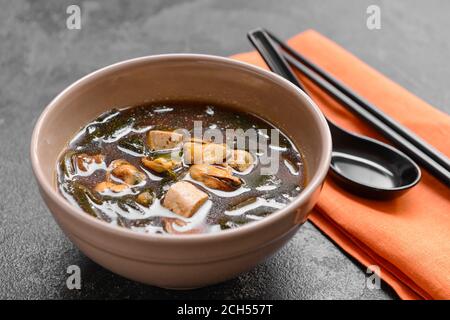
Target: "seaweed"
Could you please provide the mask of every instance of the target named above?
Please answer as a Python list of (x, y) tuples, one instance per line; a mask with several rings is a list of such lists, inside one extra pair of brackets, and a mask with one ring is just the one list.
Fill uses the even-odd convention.
[(143, 155), (145, 154), (145, 145), (143, 139), (140, 135), (132, 135), (123, 138), (119, 140), (118, 144), (120, 147), (138, 154)]
[(268, 183), (273, 176), (271, 175), (265, 175), (259, 174), (257, 175), (255, 174), (250, 177), (247, 178), (247, 184), (252, 186), (255, 187), (262, 186)]
[(103, 200), (97, 193), (91, 190), (87, 187), (77, 181), (73, 181), (70, 185), (69, 188), (71, 191), (73, 197), (82, 210), (93, 216), (97, 217), (97, 212), (95, 208), (92, 204), (92, 202), (98, 204), (102, 204)]
[(172, 179), (171, 177), (165, 176), (160, 182), (156, 190), (155, 191), (156, 197), (159, 199), (161, 199), (165, 193), (164, 187), (173, 180)]
[(84, 129), (85, 133), (79, 144), (84, 145), (90, 143), (94, 140), (101, 138), (106, 139), (111, 137), (118, 131), (128, 126), (133, 126), (136, 120), (135, 117), (126, 117), (122, 114), (113, 115), (119, 111), (116, 109), (111, 110), (111, 111), (96, 118), (94, 122), (88, 125)]
[(69, 150), (62, 156), (59, 163), (59, 167), (61, 171), (65, 177), (69, 177), (73, 175), (75, 172), (75, 170), (73, 162), (73, 157), (76, 153), (75, 151), (71, 150)]
[(236, 210), (242, 208), (246, 206), (254, 203), (257, 201), (257, 197), (253, 196), (249, 197), (236, 203), (229, 205), (231, 206), (227, 209), (230, 211)]
[(163, 174), (162, 173), (163, 177), (155, 191), (155, 194), (158, 199), (161, 199), (163, 195), (164, 195), (166, 190), (163, 188), (170, 183), (175, 182), (181, 179), (182, 177), (186, 172), (185, 170), (182, 170), (177, 172), (171, 171), (167, 172)]
[(117, 203), (118, 207), (119, 207), (126, 212), (129, 212), (129, 208), (138, 211), (142, 213), (142, 208), (140, 208), (136, 201), (136, 198), (133, 196), (128, 196), (117, 199)]
[(231, 219), (227, 217), (221, 217), (218, 221), (219, 227), (220, 225), (221, 230), (225, 230), (235, 228), (248, 222), (248, 221), (242, 218), (239, 218)]
[(112, 108), (112, 109), (103, 113), (94, 120), (97, 122), (103, 122), (108, 118), (113, 116), (119, 113), (120, 111), (120, 110), (116, 108)]
[[(170, 159), (177, 158), (177, 160), (180, 160), (183, 155), (183, 149), (179, 147), (174, 149), (160, 150), (150, 150), (148, 153), (148, 157), (154, 159), (159, 158)], [(178, 154), (176, 154), (176, 151), (178, 151)]]

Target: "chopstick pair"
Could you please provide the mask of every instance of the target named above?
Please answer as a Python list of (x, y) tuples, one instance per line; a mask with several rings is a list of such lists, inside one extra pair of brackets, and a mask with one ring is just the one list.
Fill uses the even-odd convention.
[[(290, 65), (285, 67), (293, 66), (337, 101), (348, 108), (352, 112), (368, 123), (397, 147), (420, 165), (426, 169), (439, 180), (450, 187), (450, 160), (444, 155), (411, 131), (383, 112), (375, 106), (371, 104), (331, 75), (288, 46), (267, 30), (261, 29), (258, 32), (263, 32), (275, 43), (279, 46), (280, 52), (285, 59)], [(295, 83), (300, 83), (299, 79), (294, 79)]]

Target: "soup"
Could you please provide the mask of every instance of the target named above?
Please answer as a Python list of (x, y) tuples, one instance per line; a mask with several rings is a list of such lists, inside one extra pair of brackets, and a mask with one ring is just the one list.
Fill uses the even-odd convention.
[(76, 134), (62, 154), (57, 167), (57, 186), (62, 195), (70, 202), (89, 214), (108, 223), (131, 229), (137, 232), (165, 234), (188, 234), (216, 232), (260, 220), (286, 205), (301, 192), (305, 184), (305, 170), (301, 153), (287, 136), (268, 122), (253, 115), (222, 106), (183, 102), (145, 105), (108, 111), (89, 123)]

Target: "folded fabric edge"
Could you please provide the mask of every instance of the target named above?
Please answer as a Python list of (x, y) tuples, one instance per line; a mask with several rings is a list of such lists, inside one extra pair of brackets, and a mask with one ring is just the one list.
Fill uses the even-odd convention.
[(314, 224), (319, 229), (333, 242), (344, 251), (353, 257), (366, 267), (377, 265), (380, 269), (380, 277), (390, 286), (391, 286), (401, 299), (409, 300), (434, 299), (429, 294), (419, 287), (409, 278), (402, 272), (374, 253), (362, 243), (349, 235), (340, 227), (328, 218), (326, 214), (321, 213), (319, 208), (316, 206), (313, 211), (308, 220)]

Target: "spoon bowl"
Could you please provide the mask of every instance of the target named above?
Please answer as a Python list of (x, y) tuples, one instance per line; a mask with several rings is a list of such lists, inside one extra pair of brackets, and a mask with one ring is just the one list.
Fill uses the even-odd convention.
[(420, 180), (421, 176), (421, 172), (418, 166), (408, 157), (394, 148), (377, 140), (345, 131), (330, 121), (328, 121), (333, 140), (333, 148), (330, 169), (329, 173), (335, 180), (338, 184), (353, 193), (364, 197), (378, 199), (390, 199), (402, 195), (410, 188), (416, 185)]

